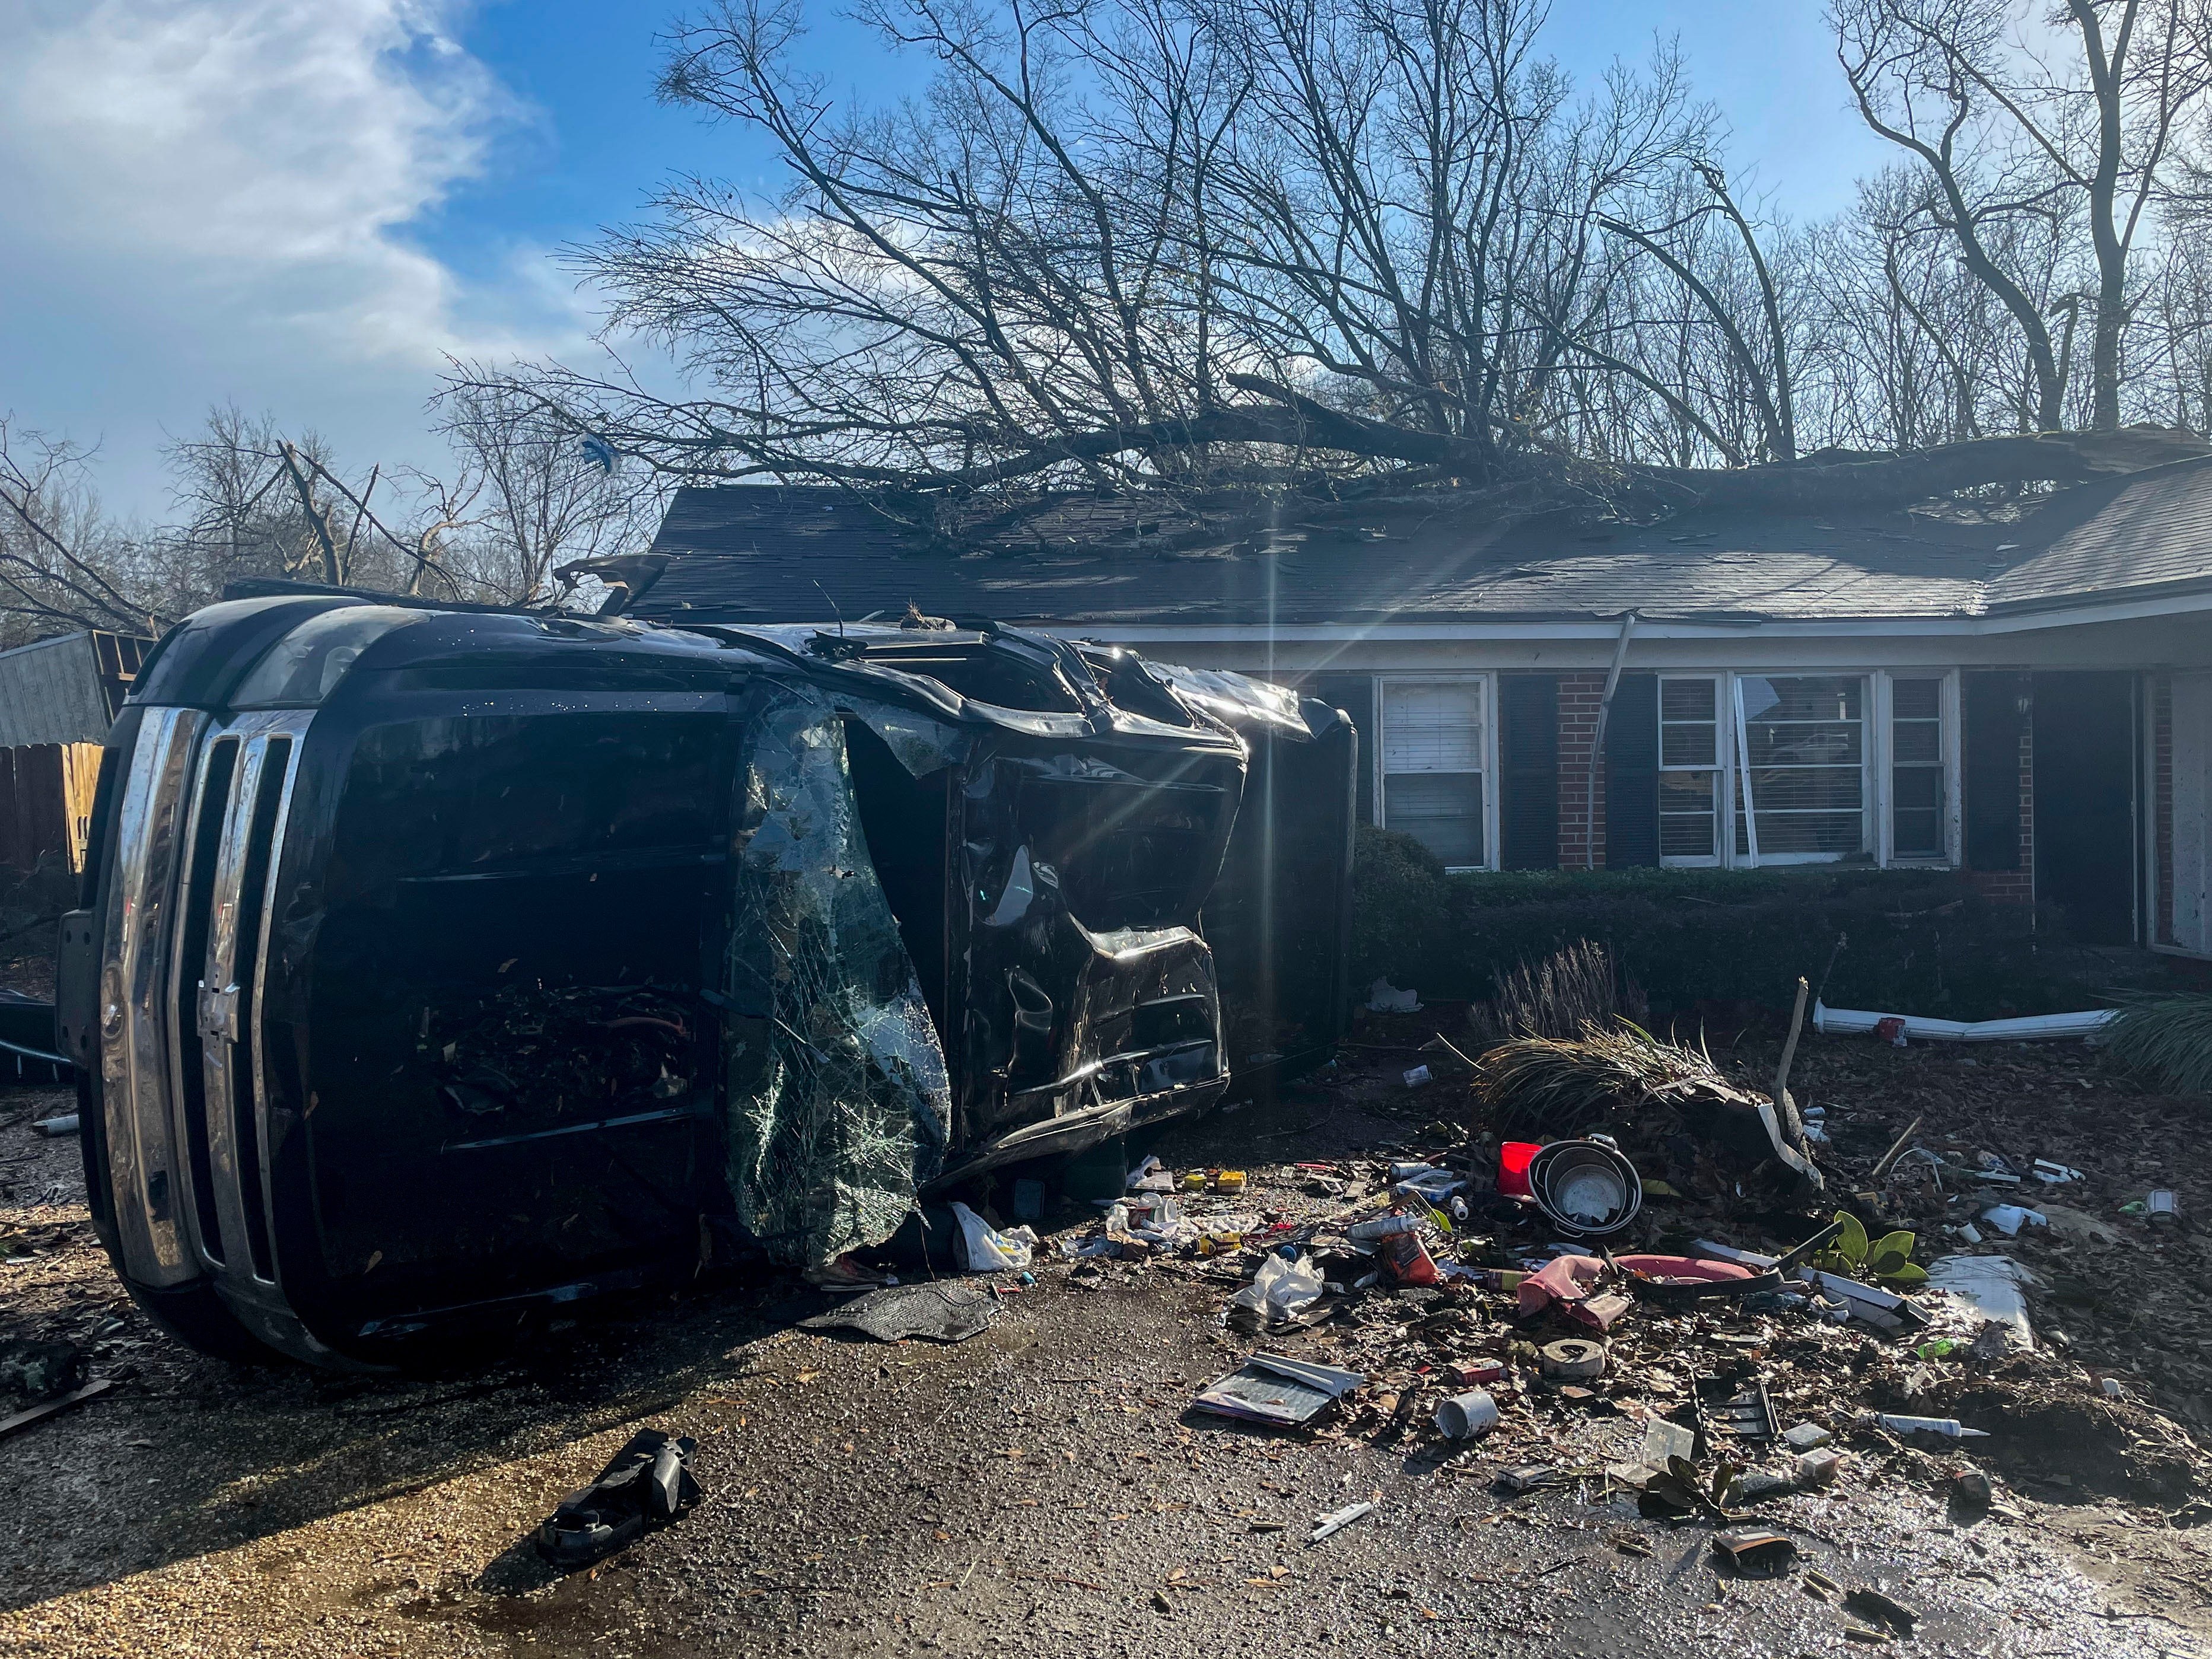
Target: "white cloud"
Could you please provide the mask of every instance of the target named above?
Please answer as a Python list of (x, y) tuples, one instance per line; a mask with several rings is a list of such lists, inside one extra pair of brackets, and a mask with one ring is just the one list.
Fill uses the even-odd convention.
[(328, 433), (349, 456), (434, 459), (421, 409), (446, 352), (489, 357), (574, 349), (587, 327), (575, 301), (520, 248), (490, 280), (468, 283), (410, 239), (409, 229), (490, 166), (497, 141), (537, 118), (456, 42), (457, 0), (0, 0), (0, 37), (8, 40), (8, 89), (0, 114), (0, 406), (27, 423), (104, 440), (103, 483), (115, 498), (149, 513), (162, 505), (157, 451), (162, 433), (190, 429), (209, 402), (227, 398)]

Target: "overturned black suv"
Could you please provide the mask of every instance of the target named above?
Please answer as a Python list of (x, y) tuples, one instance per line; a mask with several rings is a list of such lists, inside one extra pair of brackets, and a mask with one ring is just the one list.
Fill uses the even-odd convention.
[(1357, 737), (1340, 714), (1273, 685), (988, 624), (667, 629), (557, 614), (439, 608), (330, 593), (234, 599), (196, 614), (161, 644), (107, 741), (82, 908), (63, 927), (61, 1041), (78, 1067), (89, 1202), (118, 1273), (171, 1329), (209, 1352), (373, 1366), (430, 1356), (591, 1297), (685, 1280), (731, 1242), (817, 1270), (891, 1237), (927, 1194), (1007, 1164), (1085, 1148), (1263, 1079), (1316, 1062), (1340, 1036)]

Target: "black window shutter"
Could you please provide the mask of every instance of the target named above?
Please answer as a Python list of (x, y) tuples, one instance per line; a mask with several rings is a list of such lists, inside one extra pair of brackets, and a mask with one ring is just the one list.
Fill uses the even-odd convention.
[(1971, 870), (1996, 872), (2017, 870), (2020, 860), (2021, 819), (2020, 744), (2024, 727), (2021, 704), (2028, 696), (2031, 682), (2027, 675), (2011, 672), (1968, 672), (1962, 677), (1962, 738), (1966, 863)]
[(1501, 867), (1510, 870), (1558, 867), (1558, 678), (1548, 674), (1507, 674), (1499, 679), (1498, 721), (1502, 788), (1500, 798)]
[(1659, 865), (1657, 674), (1626, 673), (1619, 679), (1607, 715), (1605, 749), (1606, 780), (1606, 866), (1613, 869)]
[(1366, 674), (1325, 674), (1315, 677), (1304, 688), (1306, 694), (1323, 701), (1348, 715), (1358, 736), (1358, 763), (1356, 778), (1355, 811), (1358, 822), (1370, 823), (1376, 822), (1373, 758), (1378, 732), (1374, 678)]

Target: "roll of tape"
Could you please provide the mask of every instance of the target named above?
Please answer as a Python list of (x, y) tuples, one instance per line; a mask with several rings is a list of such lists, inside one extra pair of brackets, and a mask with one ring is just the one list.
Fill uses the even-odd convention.
[(1540, 1370), (1546, 1377), (1562, 1382), (1584, 1382), (1601, 1376), (1606, 1370), (1607, 1351), (1603, 1344), (1583, 1339), (1565, 1339), (1544, 1346), (1540, 1352)]

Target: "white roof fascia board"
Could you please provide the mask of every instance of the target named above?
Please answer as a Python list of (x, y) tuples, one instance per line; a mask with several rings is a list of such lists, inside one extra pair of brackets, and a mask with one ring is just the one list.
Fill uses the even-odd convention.
[[(1747, 620), (1739, 623), (1639, 618), (1636, 635), (1639, 640), (1725, 640), (1750, 636), (1809, 638), (1982, 637), (2056, 629), (2095, 623), (2168, 617), (2212, 611), (2212, 592), (1992, 617), (1859, 617), (1814, 620)], [(1437, 623), (1321, 624), (1045, 623), (1027, 624), (1043, 633), (1129, 643), (1174, 641), (1356, 643), (1590, 640), (1610, 645), (1619, 635), (1618, 617), (1585, 621)]]
[(2212, 611), (2212, 592), (2195, 592), (2129, 601), (2117, 599), (2047, 611), (2002, 613), (1983, 619), (1982, 633), (2003, 634), (2100, 623), (2168, 617)]

